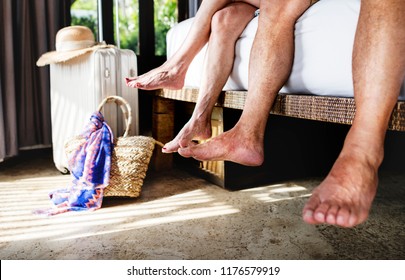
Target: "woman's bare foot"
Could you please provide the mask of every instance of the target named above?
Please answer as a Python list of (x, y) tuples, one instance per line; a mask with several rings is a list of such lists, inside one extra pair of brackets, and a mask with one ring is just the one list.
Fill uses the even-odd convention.
[(230, 161), (249, 166), (260, 166), (263, 162), (264, 158), (263, 141), (252, 137), (244, 137), (245, 134), (241, 134), (237, 129), (233, 128), (233, 129), (222, 134), (202, 144), (181, 148), (177, 151), (184, 157), (192, 157), (198, 160), (205, 161)]
[(325, 179), (313, 192), (312, 196), (306, 204), (303, 210), (303, 217), (304, 221), (310, 224), (320, 224), (325, 223), (345, 227), (353, 227), (363, 222), (367, 219), (374, 198), (376, 193), (378, 182), (378, 165), (373, 164), (363, 155), (353, 153), (340, 156), (335, 163), (330, 173)]
[(161, 66), (150, 71), (140, 76), (136, 77), (126, 78), (126, 82), (127, 86), (140, 89), (147, 90), (161, 89), (162, 88), (171, 89), (175, 90), (180, 89), (184, 86), (184, 82), (186, 71), (181, 70), (177, 67), (173, 67), (167, 63), (166, 63)]
[(201, 120), (196, 120), (192, 118), (188, 122), (181, 130), (173, 140), (165, 144), (161, 151), (164, 153), (172, 153), (177, 152), (179, 148), (184, 148), (193, 145), (193, 140), (205, 140), (210, 138), (212, 134), (211, 125), (210, 120), (203, 121)]

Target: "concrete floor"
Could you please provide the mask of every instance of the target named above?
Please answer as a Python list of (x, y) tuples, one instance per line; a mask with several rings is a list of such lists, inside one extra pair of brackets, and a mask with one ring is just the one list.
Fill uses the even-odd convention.
[(313, 226), (305, 224), (301, 219), (301, 210), (312, 189), (319, 183), (320, 179), (300, 180), (230, 192), (180, 170), (168, 172), (149, 172), (143, 186), (142, 196), (136, 199), (106, 198), (102, 208), (94, 212), (68, 213), (46, 218), (31, 214), (32, 210), (49, 207), (47, 192), (67, 185), (70, 180), (70, 175), (62, 175), (54, 168), (50, 153), (45, 153), (0, 164), (0, 260), (23, 259), (119, 259), (123, 260), (138, 259), (150, 260), (163, 259), (293, 259), (405, 259), (405, 175), (383, 174), (380, 179), (380, 187), (368, 221), (355, 229), (345, 229), (328, 226)]

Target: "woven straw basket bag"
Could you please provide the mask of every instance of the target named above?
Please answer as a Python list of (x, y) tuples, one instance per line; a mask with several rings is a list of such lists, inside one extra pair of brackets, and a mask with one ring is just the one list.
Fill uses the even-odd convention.
[[(156, 144), (163, 147), (163, 144), (148, 136), (129, 136), (132, 119), (132, 112), (129, 103), (121, 97), (117, 96), (109, 96), (101, 102), (97, 110), (101, 111), (105, 103), (114, 102), (121, 107), (125, 120), (125, 131), (123, 136), (114, 139), (114, 147), (112, 153), (110, 177), (109, 185), (105, 189), (104, 196), (135, 197), (140, 196), (142, 185)], [(84, 140), (79, 137), (75, 137), (67, 142), (65, 146), (65, 152), (68, 154)]]

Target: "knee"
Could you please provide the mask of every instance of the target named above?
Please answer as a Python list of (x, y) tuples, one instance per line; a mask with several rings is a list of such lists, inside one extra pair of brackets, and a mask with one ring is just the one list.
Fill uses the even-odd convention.
[(261, 1), (260, 6), (260, 14), (265, 17), (272, 19), (291, 21), (296, 21), (309, 7), (312, 1), (298, 0), (286, 0), (282, 1), (278, 0), (270, 0), (266, 1)]
[[(211, 31), (213, 35), (220, 35), (218, 36), (232, 34), (232, 31), (236, 30), (235, 29), (235, 24), (237, 24), (238, 20), (238, 10), (236, 6), (230, 5), (216, 12), (213, 16), (211, 22)], [(252, 13), (252, 17), (253, 19), (253, 15)]]

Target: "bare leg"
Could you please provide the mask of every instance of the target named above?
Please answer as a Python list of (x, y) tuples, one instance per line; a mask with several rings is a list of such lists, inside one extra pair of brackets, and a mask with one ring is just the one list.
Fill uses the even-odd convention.
[(264, 159), (263, 144), (264, 133), (268, 117), (276, 95), (287, 80), (291, 70), (294, 51), (294, 30), (295, 22), (310, 5), (311, 1), (305, 0), (290, 0), (286, 1), (274, 0), (260, 2), (260, 11), (259, 24), (251, 54), (249, 70), (249, 91), (243, 112), (240, 119), (234, 128), (203, 144), (179, 149), (178, 152), (185, 157), (193, 157), (199, 160), (226, 160), (250, 166), (261, 165)]
[(303, 219), (308, 223), (313, 224), (326, 223), (346, 227), (353, 227), (363, 222), (367, 219), (376, 191), (378, 183), (378, 169), (383, 159), (383, 151), (384, 141), (389, 119), (393, 108), (396, 102), (405, 73), (405, 2), (401, 0), (392, 0), (386, 1), (368, 0), (362, 2), (361, 10), (354, 48), (353, 59), (353, 72), (355, 99), (357, 107), (354, 122), (346, 138), (342, 151), (327, 177), (315, 190), (303, 210)]
[(211, 35), (209, 41), (209, 47), (205, 59), (204, 71), (200, 88), (199, 95), (192, 117), (175, 138), (170, 142), (165, 145), (162, 151), (166, 153), (177, 152), (178, 148), (188, 146), (192, 140), (204, 140), (211, 137), (211, 119), (212, 111), (220, 93), (228, 78), (233, 66), (235, 44), (240, 35), (248, 23), (253, 17), (256, 7), (243, 3), (233, 3), (216, 13), (212, 19)]
[(127, 86), (148, 90), (151, 90), (159, 88), (178, 89), (182, 88), (184, 84), (184, 79), (189, 66), (195, 56), (208, 41), (210, 32), (210, 25), (211, 19), (215, 12), (221, 9), (233, 1), (231, 0), (205, 0), (202, 3), (197, 13), (192, 26), (185, 40), (181, 46), (171, 58), (161, 66), (146, 73), (138, 77), (127, 78)]

